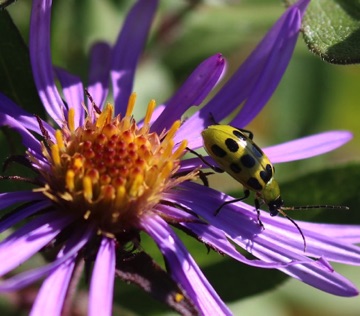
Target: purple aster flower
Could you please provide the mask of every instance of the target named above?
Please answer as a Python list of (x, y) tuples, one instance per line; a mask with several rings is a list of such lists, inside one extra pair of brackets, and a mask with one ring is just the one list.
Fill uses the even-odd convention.
[[(165, 301), (182, 314), (229, 315), (230, 311), (209, 283), (171, 226), (183, 229), (213, 249), (251, 266), (277, 269), (312, 286), (336, 295), (353, 296), (358, 292), (351, 283), (332, 269), (329, 261), (358, 265), (360, 261), (360, 250), (354, 243), (359, 242), (360, 232), (351, 226), (330, 225), (299, 222), (307, 241), (306, 254), (296, 228), (284, 218), (273, 218), (261, 210), (262, 221), (266, 229), (261, 230), (253, 207), (241, 202), (228, 205), (216, 217), (213, 210), (230, 196), (192, 181), (200, 176), (201, 161), (197, 158), (180, 160), (188, 147), (195, 149), (202, 146), (201, 131), (211, 123), (210, 112), (220, 121), (243, 103), (239, 114), (230, 123), (242, 128), (256, 116), (269, 99), (287, 67), (300, 30), (302, 16), (309, 0), (300, 0), (284, 13), (246, 61), (213, 98), (191, 117), (181, 123), (181, 116), (189, 107), (200, 105), (222, 76), (225, 66), (224, 58), (219, 54), (210, 57), (200, 64), (172, 97), (157, 107), (150, 101), (143, 120), (137, 123), (132, 115), (136, 97), (132, 90), (135, 69), (144, 46), (157, 5), (157, 0), (138, 0), (130, 11), (114, 46), (97, 43), (91, 51), (91, 64), (89, 72), (88, 97), (84, 96), (84, 87), (78, 77), (52, 65), (50, 51), (50, 22), (51, 0), (33, 0), (29, 45), (34, 78), (41, 100), (54, 126), (29, 114), (0, 93), (0, 124), (8, 126), (19, 132), (27, 149), (25, 156), (28, 165), (35, 173), (35, 190), (8, 192), (0, 194), (2, 208), (23, 203), (1, 220), (0, 230), (4, 231), (24, 219), (29, 220), (0, 243), (0, 272), (3, 276), (46, 247), (59, 249), (54, 260), (45, 265), (6, 279), (0, 285), (0, 291), (18, 290), (40, 279), (44, 280), (32, 310), (33, 315), (57, 315), (61, 313), (67, 292), (72, 285), (74, 271), (84, 259), (88, 271), (92, 263), (89, 300), (89, 315), (111, 315), (114, 280), (115, 275), (146, 288), (145, 280), (151, 283), (153, 296)], [(273, 163), (303, 159), (335, 149), (351, 139), (351, 134), (344, 131), (331, 131), (263, 149)], [(166, 261), (167, 274), (139, 249), (141, 230), (145, 232), (156, 242)], [(172, 277), (166, 292), (155, 281), (168, 275)], [(110, 80), (112, 84), (114, 106), (105, 103)], [(249, 260), (234, 247), (234, 242), (257, 258)], [(60, 81), (61, 91), (55, 86), (55, 80)], [(40, 142), (33, 134), (43, 137)]]

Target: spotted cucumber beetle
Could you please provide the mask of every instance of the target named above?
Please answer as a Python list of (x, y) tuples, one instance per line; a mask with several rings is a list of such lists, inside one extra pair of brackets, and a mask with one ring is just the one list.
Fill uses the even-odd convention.
[(243, 200), (249, 197), (251, 191), (255, 192), (255, 206), (257, 211), (259, 224), (264, 227), (260, 219), (260, 207), (263, 203), (267, 205), (271, 216), (275, 216), (280, 213), (290, 221), (298, 230), (303, 240), (305, 252), (306, 248), (306, 242), (304, 234), (297, 223), (284, 212), (288, 210), (321, 209), (319, 208), (336, 209), (350, 209), (345, 206), (319, 205), (307, 206), (295, 206), (285, 207), (280, 194), (280, 187), (274, 177), (275, 169), (269, 159), (265, 154), (253, 140), (253, 133), (247, 130), (236, 128), (229, 125), (223, 125), (218, 124), (209, 126), (201, 132), (205, 149), (211, 158), (218, 164), (219, 168), (210, 164), (200, 155), (192, 150), (188, 149), (197, 156), (208, 166), (217, 172), (226, 172), (243, 185), (244, 189), (244, 196), (237, 199), (227, 201), (219, 206), (215, 213), (216, 216), (225, 205)]

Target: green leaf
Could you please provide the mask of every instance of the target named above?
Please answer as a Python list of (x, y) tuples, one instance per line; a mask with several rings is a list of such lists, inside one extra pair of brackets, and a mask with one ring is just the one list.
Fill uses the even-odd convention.
[(289, 215), (297, 219), (306, 220), (313, 219), (318, 222), (360, 224), (360, 215), (358, 211), (360, 203), (360, 164), (348, 164), (339, 166), (335, 168), (321, 170), (300, 177), (292, 181), (280, 185), (282, 198), (284, 199), (286, 205), (314, 205), (318, 204), (335, 205), (343, 205), (348, 206), (351, 210), (309, 210), (289, 212)]
[(17, 0), (0, 0), (0, 10), (2, 10), (9, 6), (11, 4)]
[(44, 111), (35, 86), (33, 79), (28, 49), (23, 40), (17, 28), (11, 19), (7, 11), (0, 11), (0, 28), (1, 32), (0, 41), (0, 92), (6, 95), (16, 103), (25, 109), (30, 113), (34, 113), (42, 115)]
[[(304, 39), (310, 50), (328, 62), (338, 64), (351, 64), (360, 62), (360, 0), (318, 0), (311, 1), (304, 17), (303, 26)], [(291, 4), (296, 1), (290, 0)]]
[[(181, 32), (176, 31), (165, 35), (158, 34), (157, 39), (156, 46), (167, 45), (164, 51), (163, 61), (175, 74), (175, 78), (183, 78), (203, 60), (213, 54), (220, 52), (227, 56), (236, 54), (236, 58), (241, 60), (248, 54), (250, 49), (246, 45), (252, 47), (266, 32), (281, 14), (283, 10), (282, 6), (277, 3), (268, 3), (261, 5), (250, 0), (249, 3), (234, 4), (230, 6), (225, 5), (213, 6), (205, 6), (201, 11), (195, 10), (190, 10), (180, 25), (176, 25)], [(170, 37), (172, 42), (168, 43)]]

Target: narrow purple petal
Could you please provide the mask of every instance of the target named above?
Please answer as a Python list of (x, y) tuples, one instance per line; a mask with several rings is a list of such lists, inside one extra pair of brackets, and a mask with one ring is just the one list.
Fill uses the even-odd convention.
[[(267, 261), (281, 261), (291, 259), (295, 261), (301, 259), (310, 261), (307, 263), (290, 265), (287, 267), (278, 269), (305, 283), (321, 290), (335, 295), (347, 297), (357, 295), (358, 292), (355, 285), (341, 275), (333, 271), (333, 269), (329, 269), (329, 264), (325, 264), (324, 257), (320, 257), (319, 260), (312, 260), (306, 257), (304, 253), (300, 250), (303, 246), (300, 237), (295, 241), (287, 239), (286, 231), (269, 231), (273, 229), (270, 223), (264, 223), (266, 229), (247, 243), (251, 245), (250, 249), (252, 254), (257, 257)], [(243, 247), (244, 242), (243, 238), (235, 237), (233, 241)], [(319, 248), (316, 253), (322, 253), (323, 248)], [(311, 245), (312, 241), (307, 239), (307, 243)], [(231, 216), (234, 222), (236, 216)]]
[(213, 210), (224, 201), (232, 198), (212, 189), (192, 183), (183, 183), (182, 188), (188, 188), (190, 192), (196, 192), (196, 194), (183, 194), (184, 190), (179, 190), (172, 198), (185, 207), (189, 207), (212, 225), (224, 231), (231, 240), (258, 258), (268, 262), (279, 262), (300, 261), (302, 264), (295, 264), (279, 269), (286, 273), (308, 284), (327, 292), (341, 296), (351, 296), (356, 295), (357, 291), (353, 284), (339, 274), (329, 270), (327, 266), (309, 258), (307, 256), (346, 263), (360, 264), (360, 248), (349, 244), (341, 242), (330, 236), (324, 236), (318, 231), (308, 231), (303, 229), (302, 223), (298, 221), (307, 241), (307, 253), (303, 253), (303, 244), (301, 236), (295, 226), (286, 219), (278, 217), (272, 217), (266, 212), (261, 212), (261, 219), (265, 227), (264, 231), (258, 223), (256, 213), (253, 207), (241, 202), (230, 204), (222, 209), (216, 217)]
[(90, 61), (89, 78), (88, 91), (92, 97), (96, 105), (101, 109), (105, 103), (106, 98), (108, 93), (109, 79), (110, 68), (111, 48), (109, 44), (102, 42), (94, 44), (91, 48), (90, 53)]
[(0, 126), (7, 126), (17, 131), (20, 135), (22, 139), (22, 143), (23, 143), (25, 147), (30, 148), (38, 153), (41, 153), (41, 145), (39, 141), (18, 121), (14, 118), (8, 115), (0, 113)]
[(41, 287), (34, 303), (30, 314), (31, 316), (44, 315), (60, 316), (62, 311), (63, 305), (74, 268), (76, 259), (74, 255), (58, 267), (46, 278)]
[(180, 224), (187, 228), (198, 236), (200, 237), (201, 241), (220, 252), (229, 256), (241, 262), (251, 266), (265, 268), (280, 268), (296, 264), (309, 262), (304, 260), (288, 261), (288, 263), (282, 262), (266, 262), (262, 260), (253, 259), (249, 259), (244, 256), (236, 250), (234, 246), (230, 243), (225, 234), (222, 230), (220, 230), (213, 226), (203, 224), (203, 223), (184, 222)]
[(350, 297), (357, 296), (359, 293), (355, 285), (338, 273), (334, 271), (335, 272), (330, 272), (324, 269), (321, 263), (321, 267), (317, 267), (313, 265), (309, 266), (305, 265), (293, 266), (289, 266), (288, 268), (280, 269), (287, 274), (309, 285), (319, 289), (323, 291), (334, 295), (346, 297)]
[(287, 162), (297, 160), (313, 157), (333, 150), (343, 145), (352, 139), (353, 135), (347, 131), (330, 131), (306, 137), (269, 147), (263, 149), (265, 153), (273, 163)]
[[(180, 167), (178, 171), (179, 173), (187, 171), (188, 172), (200, 167), (205, 169), (210, 167), (209, 166), (205, 164), (202, 160), (197, 157), (194, 158), (192, 158), (181, 160), (180, 165)], [(204, 155), (203, 157), (207, 163), (208, 162), (211, 165), (216, 165), (216, 163), (210, 156), (206, 156)]]
[(153, 124), (158, 118), (164, 110), (165, 109), (165, 105), (158, 105), (155, 109), (151, 117), (150, 124)]
[(18, 290), (24, 287), (29, 285), (35, 281), (43, 277), (47, 276), (57, 270), (59, 266), (63, 265), (66, 262), (71, 259), (75, 260), (75, 258), (78, 253), (85, 245), (89, 240), (95, 231), (93, 225), (87, 225), (79, 228), (71, 237), (59, 254), (59, 257), (53, 262), (44, 266), (22, 273), (4, 281), (0, 285), (0, 292), (4, 292), (12, 290)]
[[(0, 112), (8, 115), (12, 117), (27, 129), (35, 132), (40, 135), (42, 135), (38, 122), (36, 118), (33, 114), (28, 113), (11, 100), (4, 95), (0, 93)], [(44, 121), (42, 121), (43, 126), (46, 128), (50, 135), (54, 135), (54, 129), (49, 124)]]
[(4, 209), (9, 206), (19, 203), (23, 202), (30, 201), (44, 200), (44, 196), (42, 192), (24, 191), (15, 191), (17, 192), (12, 192), (0, 193), (0, 204), (2, 209)]
[(182, 114), (192, 106), (197, 106), (201, 104), (205, 98), (218, 82), (225, 68), (225, 61), (221, 54), (217, 54), (212, 56), (201, 63), (193, 72), (184, 83), (171, 98), (171, 99), (165, 102), (165, 109), (156, 121), (152, 125), (152, 130), (155, 131), (160, 132), (164, 129), (168, 129), (174, 121), (180, 119)]
[(188, 221), (200, 221), (196, 216), (192, 214), (185, 210), (170, 206), (171, 205), (165, 205), (159, 204), (154, 211), (154, 212), (158, 214), (163, 218), (169, 217), (177, 222)]
[(50, 30), (51, 8), (52, 0), (34, 0), (32, 6), (29, 40), (29, 47), (32, 69), (35, 82), (40, 97), (47, 112), (58, 124), (64, 120), (64, 105), (55, 84), (51, 58), (50, 43)]
[(103, 237), (96, 259), (92, 275), (89, 298), (89, 315), (112, 315), (113, 290), (115, 274), (115, 244), (114, 240), (106, 237)]
[(51, 212), (41, 216), (33, 220), (16, 231), (0, 243), (0, 275), (3, 275), (15, 268), (21, 264), (47, 244), (68, 224), (73, 220), (71, 217), (59, 216), (59, 212)]
[[(43, 210), (52, 205), (52, 201), (48, 200), (38, 202), (34, 201), (29, 205), (20, 208), (19, 210), (13, 211), (6, 215), (6, 217), (0, 220), (0, 233), (2, 233), (3, 232), (22, 220), (36, 213), (41, 210)], [(0, 204), (2, 201), (0, 197), (0, 199)]]
[[(180, 225), (197, 235), (200, 240), (207, 245), (217, 251), (227, 255), (241, 262), (252, 266), (266, 268), (278, 268), (300, 263), (305, 262), (309, 260), (280, 262), (265, 262), (261, 260), (252, 259), (248, 259), (236, 250), (233, 245), (229, 242), (225, 233), (217, 228), (207, 224), (196, 217), (180, 209), (165, 205), (159, 205), (156, 210), (163, 212), (162, 217), (170, 216), (173, 219), (178, 220)], [(169, 201), (180, 205), (179, 199), (171, 200)], [(186, 199), (186, 190), (184, 195), (182, 193), (182, 198)], [(180, 206), (185, 207), (185, 204)]]
[[(360, 265), (360, 247), (354, 245), (345, 238), (337, 237), (335, 232), (348, 229), (353, 233), (355, 225), (352, 227), (349, 225), (335, 225), (311, 223), (297, 221), (305, 237), (307, 245), (306, 250), (306, 255), (312, 257), (324, 257), (328, 260), (345, 264)], [(294, 252), (298, 249), (302, 251), (303, 244), (298, 231), (291, 222), (284, 218), (280, 217), (275, 218), (264, 212), (261, 219), (270, 226), (266, 234), (273, 236), (280, 235), (286, 242), (288, 246), (292, 247)], [(281, 247), (283, 242), (276, 237), (273, 237), (273, 242)], [(360, 232), (358, 231), (354, 236), (360, 236)]]
[[(176, 193), (168, 193), (164, 195), (165, 200), (175, 201), (183, 207), (189, 208), (203, 218), (216, 227), (222, 229), (231, 238), (235, 240), (240, 237), (237, 243), (249, 251), (253, 250), (256, 244), (263, 243), (268, 249), (273, 248), (275, 252), (281, 248), (287, 248), (291, 250), (291, 253), (305, 255), (303, 251), (303, 242), (298, 230), (288, 219), (280, 217), (271, 217), (268, 212), (261, 211), (261, 219), (265, 227), (263, 231), (257, 221), (257, 215), (253, 207), (241, 202), (230, 204), (224, 207), (218, 215), (214, 215), (214, 210), (226, 200), (233, 198), (212, 189), (195, 183), (184, 183), (181, 190), (173, 191)], [(360, 265), (360, 247), (352, 245), (350, 242), (343, 241), (336, 236), (336, 230), (340, 234), (341, 229), (350, 229), (349, 236), (359, 236), (360, 232), (354, 232), (356, 226), (343, 225), (314, 224), (298, 221), (297, 222), (305, 236), (307, 244), (306, 255), (313, 257), (324, 257), (329, 260), (357, 265)], [(333, 232), (335, 236), (322, 231)], [(249, 243), (252, 247), (247, 247)], [(344, 233), (345, 237), (348, 235)]]
[(302, 227), (314, 231), (320, 231), (324, 235), (330, 236), (340, 241), (340, 242), (344, 242), (349, 244), (353, 244), (360, 243), (360, 226), (358, 225), (331, 224), (322, 224), (316, 223), (302, 222)]
[(142, 221), (142, 225), (144, 229), (155, 241), (166, 259), (171, 274), (175, 281), (178, 282), (188, 295), (195, 303), (201, 314), (206, 315), (231, 315), (231, 311), (227, 307), (209, 283), (193, 259), (180, 240), (163, 219), (157, 216), (144, 218)]
[(298, 7), (299, 2), (288, 9), (270, 31), (267, 36), (272, 38), (269, 54), (266, 57), (265, 63), (261, 74), (250, 91), (249, 97), (237, 116), (232, 120), (231, 125), (245, 127), (258, 114), (268, 101), (277, 87), (288, 65), (294, 50), (301, 27), (301, 19), (306, 7), (310, 0), (307, 1), (300, 1), (301, 7)]
[(132, 91), (133, 82), (135, 70), (140, 56), (146, 43), (146, 41), (154, 14), (155, 14), (158, 2), (157, 0), (149, 0), (145, 1), (139, 0), (135, 4), (127, 15), (127, 16), (120, 34), (113, 49), (111, 67), (111, 76), (115, 106), (115, 113), (124, 113), (126, 109), (129, 97)]
[(75, 129), (79, 126), (83, 125), (85, 116), (84, 103), (84, 88), (82, 83), (79, 77), (69, 73), (63, 69), (56, 67), (55, 70), (57, 76), (60, 82), (64, 96), (66, 104), (68, 109), (73, 108), (75, 111)]
[[(355, 285), (338, 273), (329, 268), (329, 264), (321, 257), (319, 261), (311, 261), (307, 264), (292, 265), (285, 268), (280, 268), (280, 270), (294, 278), (295, 278), (309, 285), (331, 294), (340, 296), (349, 297), (357, 295), (358, 291)], [(265, 260), (280, 260), (284, 257), (296, 257), (296, 253), (289, 251), (289, 249), (281, 247), (275, 247), (275, 249), (269, 249), (267, 246), (260, 243), (254, 243), (254, 247), (252, 249), (252, 254)]]
[(176, 141), (186, 138), (190, 140), (189, 145), (190, 148), (198, 148), (202, 145), (200, 134), (205, 127), (213, 123), (210, 114), (214, 115), (216, 120), (220, 121), (244, 102), (246, 102), (240, 112), (232, 122), (232, 124), (239, 127), (243, 127), (247, 124), (256, 116), (266, 103), (276, 88), (285, 70), (290, 59), (297, 39), (301, 24), (301, 17), (309, 0), (302, 0), (290, 7), (276, 23), (247, 59), (236, 72), (208, 104), (198, 111), (184, 123), (182, 129), (178, 133), (176, 137)]
[(37, 164), (36, 165), (34, 164), (31, 166), (35, 169), (33, 170), (38, 170), (44, 172), (51, 172), (51, 161), (48, 160), (42, 153), (38, 152), (35, 151), (30, 148), (27, 149), (27, 150), (29, 154), (37, 160)]

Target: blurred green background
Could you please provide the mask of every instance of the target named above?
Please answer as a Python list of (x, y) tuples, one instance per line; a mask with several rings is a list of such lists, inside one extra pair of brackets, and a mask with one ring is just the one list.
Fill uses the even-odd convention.
[[(316, 220), (360, 224), (357, 192), (348, 197), (348, 187), (358, 188), (358, 163), (360, 135), (360, 92), (359, 85), (360, 73), (358, 65), (342, 66), (327, 64), (308, 51), (300, 36), (294, 56), (279, 87), (264, 110), (247, 128), (254, 132), (256, 142), (263, 147), (326, 130), (341, 129), (352, 130), (355, 138), (347, 145), (331, 153), (303, 161), (277, 165), (277, 177), (288, 205), (345, 203), (352, 206), (351, 213), (331, 211), (304, 213), (295, 217), (309, 220), (316, 213)], [(195, 1), (163, 0), (161, 4), (147, 48), (137, 72), (134, 90), (138, 93), (137, 107), (139, 118), (148, 100), (155, 98), (159, 104), (170, 96), (200, 61), (217, 52), (222, 52), (228, 62), (227, 74), (223, 82), (234, 72), (285, 9), (279, 0)], [(267, 315), (318, 315), (322, 313), (329, 315), (358, 315), (360, 311), (360, 298), (340, 298), (321, 292), (295, 280), (288, 280), (283, 284), (284, 277), (280, 272), (248, 268), (212, 253), (208, 255), (205, 247), (184, 237), (192, 254), (204, 269), (214, 285), (236, 315), (261, 315), (266, 311)], [(97, 40), (105, 40), (112, 43), (116, 38), (125, 14), (133, 1), (97, 0), (79, 0), (75, 1), (54, 1), (51, 38), (53, 62), (79, 75), (86, 81), (89, 47)], [(170, 314), (165, 308), (131, 286), (117, 282), (115, 315), (120, 311), (124, 314)], [(8, 8), (26, 43), (28, 39), (28, 30), (31, 2), (19, 0)], [(338, 175), (344, 178), (344, 188), (332, 188), (325, 177), (318, 175), (310, 176), (314, 172), (339, 165), (341, 169)], [(223, 174), (210, 179), (212, 185), (217, 188), (241, 194), (242, 190), (238, 183)], [(343, 274), (360, 287), (360, 268), (335, 265), (337, 271)], [(8, 304), (15, 297), (9, 293), (0, 302), (0, 308), (7, 314), (17, 314)], [(76, 311), (81, 316), (85, 307), (86, 296), (80, 292)], [(159, 32), (165, 21), (173, 21), (177, 18), (177, 22), (171, 27)], [(146, 250), (154, 246), (146, 237), (143, 246)], [(307, 194), (299, 198), (298, 189)], [(243, 299), (248, 295), (266, 292)], [(40, 261), (33, 261), (30, 265), (37, 265)], [(30, 266), (26, 264), (20, 269), (26, 269)], [(318, 187), (321, 193), (316, 193)]]

